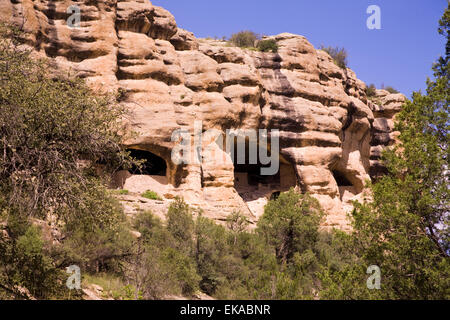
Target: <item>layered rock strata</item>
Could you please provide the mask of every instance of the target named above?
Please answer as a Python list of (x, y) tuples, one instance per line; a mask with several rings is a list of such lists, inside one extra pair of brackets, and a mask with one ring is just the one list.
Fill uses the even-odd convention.
[[(138, 133), (138, 137), (125, 143), (129, 149), (143, 151), (138, 154), (148, 160), (150, 168), (146, 175), (120, 171), (114, 178), (116, 184), (137, 195), (146, 190), (155, 190), (165, 199), (157, 205), (165, 207), (164, 203), (181, 194), (191, 205), (203, 208), (205, 215), (221, 220), (237, 209), (256, 221), (268, 199), (292, 187), (311, 193), (318, 199), (328, 214), (324, 226), (346, 228), (346, 212), (351, 209), (351, 201), (361, 197), (367, 180), (379, 177), (384, 171), (380, 158), (383, 148), (395, 142), (393, 119), (405, 100), (403, 95), (380, 90), (371, 102), (366, 95), (366, 86), (352, 70), (339, 68), (325, 51), (315, 49), (303, 36), (286, 33), (270, 37), (278, 43), (278, 53), (265, 53), (234, 47), (225, 42), (195, 38), (193, 34), (177, 27), (174, 17), (167, 11), (144, 0), (125, 1), (117, 0), (85, 1), (0, 0), (0, 21), (17, 24), (26, 32), (26, 43), (37, 55), (49, 58), (56, 72), (66, 73), (83, 78), (97, 91), (121, 91), (120, 102), (130, 110), (129, 128)], [(211, 129), (225, 134), (227, 129), (256, 130), (261, 129), (278, 130), (280, 169), (275, 176), (264, 176), (257, 172), (262, 164), (237, 164), (220, 142), (204, 132)], [(176, 129), (187, 128), (194, 141), (194, 121), (202, 121), (203, 135), (201, 159), (189, 164), (174, 164), (171, 153), (178, 143), (171, 138)], [(67, 22), (76, 13), (70, 5), (80, 8), (81, 25), (73, 27)], [(267, 149), (277, 152), (269, 139)]]

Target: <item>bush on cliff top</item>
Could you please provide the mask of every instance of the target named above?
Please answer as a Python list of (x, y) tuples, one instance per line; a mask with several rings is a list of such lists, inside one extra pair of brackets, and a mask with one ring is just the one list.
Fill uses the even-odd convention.
[(229, 40), (232, 43), (238, 47), (244, 48), (249, 47), (255, 47), (255, 45), (256, 41), (261, 37), (252, 31), (247, 31), (249, 30), (245, 31), (241, 31), (237, 33), (232, 34), (232, 35)]
[(337, 65), (344, 70), (347, 66), (348, 61), (347, 63), (348, 54), (345, 48), (333, 47), (329, 46), (327, 47), (321, 46), (320, 49), (328, 53), (333, 59), (336, 65)]
[(258, 42), (257, 49), (262, 52), (270, 52), (275, 53), (278, 51), (278, 47), (277, 42), (273, 39), (269, 39), (267, 40), (262, 40)]

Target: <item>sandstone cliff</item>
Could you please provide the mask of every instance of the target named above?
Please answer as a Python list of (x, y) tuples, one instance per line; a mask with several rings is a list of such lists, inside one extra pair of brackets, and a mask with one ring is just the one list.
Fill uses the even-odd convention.
[[(138, 201), (132, 196), (123, 196), (124, 204), (132, 203), (163, 212), (171, 198), (180, 194), (191, 204), (202, 208), (207, 216), (223, 219), (234, 210), (239, 210), (256, 220), (270, 197), (295, 186), (315, 195), (328, 214), (325, 226), (346, 227), (346, 212), (351, 208), (350, 201), (362, 197), (365, 181), (383, 174), (383, 168), (379, 161), (382, 149), (394, 142), (393, 119), (406, 97), (380, 90), (372, 103), (365, 94), (366, 85), (358, 79), (352, 70), (339, 68), (327, 53), (316, 49), (302, 36), (286, 33), (271, 37), (278, 42), (278, 53), (265, 53), (233, 47), (225, 42), (195, 38), (193, 34), (177, 27), (174, 17), (167, 11), (144, 0), (127, 1), (115, 0), (88, 1), (0, 0), (0, 21), (16, 23), (26, 31), (27, 43), (38, 55), (48, 57), (57, 72), (68, 73), (83, 78), (96, 90), (121, 91), (120, 102), (131, 111), (130, 128), (139, 133), (138, 137), (125, 143), (130, 150), (141, 150), (135, 154), (153, 163), (147, 174), (117, 173), (115, 184), (137, 194), (147, 190), (155, 190), (165, 198), (161, 201)], [(272, 178), (258, 176), (252, 165), (234, 165), (233, 160), (216, 144), (216, 154), (223, 154), (226, 163), (217, 163), (205, 153), (199, 164), (175, 165), (170, 159), (175, 143), (171, 141), (172, 132), (181, 127), (193, 128), (195, 120), (203, 120), (203, 130), (214, 128), (224, 133), (227, 129), (278, 129), (280, 133), (280, 172)], [(81, 24), (78, 29), (67, 26), (67, 7), (77, 4), (81, 10)]]

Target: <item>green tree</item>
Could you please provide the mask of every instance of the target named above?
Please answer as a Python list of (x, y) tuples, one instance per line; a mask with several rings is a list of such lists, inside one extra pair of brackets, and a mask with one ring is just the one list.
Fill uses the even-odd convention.
[[(145, 299), (159, 299), (164, 298), (171, 294), (189, 297), (198, 290), (200, 277), (197, 273), (197, 266), (192, 252), (193, 234), (193, 222), (190, 207), (181, 199), (177, 199), (168, 210), (169, 226), (165, 227), (161, 221), (150, 212), (143, 212), (139, 214), (134, 223), (135, 228), (142, 234), (134, 247), (135, 253), (127, 259), (125, 278), (137, 288), (137, 292), (142, 292)], [(181, 232), (181, 225), (183, 221), (192, 224), (191, 231), (187, 233)]]
[(282, 193), (277, 200), (269, 202), (265, 209), (264, 214), (258, 222), (258, 231), (267, 239), (268, 243), (275, 247), (277, 259), (282, 263), (286, 263), (291, 262), (296, 252), (303, 252), (308, 248), (312, 246), (311, 244), (317, 241), (319, 234), (318, 228), (323, 214), (323, 212), (317, 200), (308, 195), (302, 195), (292, 189), (288, 192)]
[[(48, 62), (33, 59), (30, 52), (22, 48), (23, 35), (17, 28), (0, 24), (0, 154), (0, 222), (5, 226), (0, 234), (0, 276), (3, 290), (17, 297), (24, 297), (23, 292), (28, 292), (36, 298), (55, 298), (66, 297), (67, 290), (61, 292), (56, 288), (65, 284), (60, 275), (66, 275), (63, 268), (76, 261), (87, 268), (110, 266), (127, 252), (127, 231), (122, 210), (104, 186), (105, 181), (98, 172), (110, 173), (121, 167), (126, 167), (134, 162), (120, 147), (123, 138), (121, 121), (126, 111), (115, 103), (115, 97), (111, 95), (102, 96), (92, 92), (81, 79), (51, 76)], [(35, 224), (50, 221), (62, 232), (61, 237), (43, 240)]]
[(225, 282), (226, 278), (223, 274), (227, 272), (227, 259), (229, 251), (229, 248), (226, 237), (226, 229), (223, 227), (218, 225), (209, 219), (200, 216), (196, 218), (195, 231), (195, 254), (198, 272), (202, 279), (200, 284), (200, 288), (209, 294), (214, 294), (219, 285)]
[[(14, 230), (15, 238), (0, 237), (0, 297), (11, 299), (28, 299), (32, 298), (41, 299), (45, 299), (68, 298), (68, 291), (65, 285), (66, 276), (63, 270), (57, 268), (53, 262), (51, 250), (46, 246), (42, 238), (41, 230), (37, 227), (22, 221), (19, 229)], [(72, 298), (80, 297), (76, 293)]]
[(182, 250), (188, 255), (192, 255), (194, 236), (194, 222), (192, 214), (192, 208), (181, 198), (177, 197), (173, 203), (169, 207), (167, 214), (167, 229), (174, 238), (177, 244), (178, 249)]
[[(434, 67), (435, 79), (427, 81), (428, 88), (425, 94), (415, 91), (411, 101), (407, 101), (397, 118), (396, 128), (400, 131), (399, 144), (384, 153), (384, 159), (389, 173), (372, 187), (372, 201), (364, 204), (357, 203), (353, 215), (354, 232), (350, 235), (342, 237), (346, 245), (358, 257), (339, 270), (326, 271), (323, 278), (326, 289), (322, 292), (322, 296), (328, 298), (374, 298), (397, 299), (450, 299), (450, 290), (449, 191), (449, 156), (448, 152), (449, 112), (449, 43), (447, 43), (446, 56), (441, 58)], [(370, 265), (378, 265), (382, 271), (381, 289), (376, 292), (365, 289), (366, 268)], [(439, 32), (448, 38), (450, 16), (448, 8), (441, 21)]]
[(120, 270), (120, 261), (132, 254), (132, 249), (133, 241), (130, 231), (130, 227), (126, 220), (119, 202), (108, 191), (104, 186), (91, 186), (89, 193), (81, 194), (82, 198), (80, 199), (84, 205), (84, 214), (79, 216), (72, 217), (65, 222), (63, 229), (63, 233), (65, 237), (62, 243), (59, 259), (65, 262), (63, 264), (78, 264), (84, 271), (95, 272), (112, 272)]
[(107, 173), (129, 164), (129, 157), (120, 147), (123, 137), (122, 132), (121, 117), (125, 115), (125, 110), (114, 102), (114, 96), (100, 96), (92, 92), (81, 80), (61, 77), (57, 78), (51, 76), (47, 62), (32, 60), (29, 51), (20, 49), (21, 33), (13, 28), (0, 25), (0, 137), (0, 193), (4, 194), (3, 203), (7, 208), (17, 209), (16, 213), (34, 217), (45, 218), (50, 208), (54, 214), (64, 218), (63, 214), (80, 215), (84, 214), (84, 206), (78, 195), (85, 192), (89, 192), (88, 188), (94, 185), (92, 182), (100, 166)]

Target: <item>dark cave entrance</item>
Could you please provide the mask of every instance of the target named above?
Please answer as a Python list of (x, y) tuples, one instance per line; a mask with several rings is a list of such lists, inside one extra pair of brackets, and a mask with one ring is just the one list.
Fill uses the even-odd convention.
[(338, 170), (332, 170), (332, 173), (335, 180), (337, 184), (340, 198), (342, 202), (344, 199), (345, 194), (349, 192), (351, 194), (357, 194), (356, 189), (353, 183), (348, 179), (344, 173)]
[[(260, 185), (264, 185), (268, 186), (273, 185), (280, 185), (280, 171), (279, 169), (275, 175), (261, 175), (261, 168), (270, 168), (271, 164), (265, 165), (261, 163), (259, 155), (258, 146), (254, 149), (257, 152), (256, 161), (250, 161), (250, 156), (249, 152), (250, 148), (249, 141), (245, 141), (245, 146), (242, 146), (243, 142), (239, 145), (235, 139), (234, 147), (233, 158), (235, 182), (235, 187), (242, 186), (251, 186), (256, 187)], [(242, 158), (238, 162), (238, 150), (243, 148), (241, 147), (245, 147), (245, 162)], [(237, 163), (242, 162), (244, 163)]]
[[(272, 175), (265, 175), (262, 171), (263, 168), (269, 168), (274, 165), (271, 163), (263, 164), (259, 156), (259, 146), (250, 146), (248, 139), (243, 147), (243, 140), (239, 146), (236, 140), (235, 142), (232, 157), (234, 166), (235, 188), (239, 194), (247, 193), (254, 193), (255, 196), (260, 196), (260, 193), (264, 193), (269, 198), (273, 193), (279, 191), (284, 192), (297, 185), (297, 179), (293, 166), (280, 155), (278, 159), (279, 163), (278, 169), (276, 173)], [(240, 160), (244, 163), (238, 163), (237, 149), (245, 150), (245, 160), (242, 156)], [(250, 161), (250, 157), (249, 156), (250, 150), (256, 150), (257, 156)], [(270, 161), (276, 161), (272, 157)], [(269, 152), (265, 154), (270, 154), (270, 150)]]
[(333, 172), (332, 170), (333, 176), (339, 188), (340, 187), (352, 187), (353, 185), (345, 176), (345, 175), (338, 171), (334, 170)]
[[(264, 167), (260, 164), (235, 164), (234, 172), (236, 178), (236, 182), (242, 182), (251, 186), (257, 186), (261, 184), (265, 185), (280, 184), (280, 175), (279, 171), (274, 175), (271, 176), (267, 175), (261, 175), (261, 168)], [(243, 178), (244, 180), (246, 175), (246, 181), (242, 181)]]
[(167, 176), (167, 166), (166, 161), (162, 158), (148, 151), (139, 150), (135, 149), (129, 149), (126, 151), (130, 152), (131, 157), (141, 161), (141, 167), (134, 166), (128, 170), (132, 175), (144, 175), (163, 176)]

